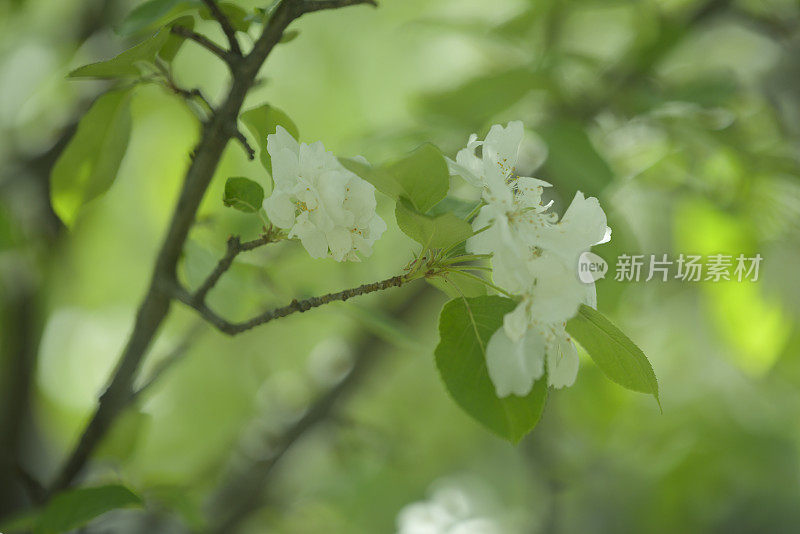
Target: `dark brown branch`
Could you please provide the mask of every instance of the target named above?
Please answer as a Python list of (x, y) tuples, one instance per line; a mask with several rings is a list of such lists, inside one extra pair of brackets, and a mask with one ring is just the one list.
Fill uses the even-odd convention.
[[(264, 505), (264, 496), (275, 467), (298, 442), (321, 424), (329, 420), (344, 399), (360, 385), (379, 361), (379, 352), (386, 349), (388, 344), (375, 335), (362, 334), (355, 344), (353, 352), (355, 356), (352, 368), (342, 380), (320, 395), (310, 406), (300, 419), (288, 426), (280, 435), (265, 446), (274, 452), (268, 457), (250, 461), (229, 472), (216, 492), (212, 495), (207, 512), (211, 522), (209, 533), (216, 534), (236, 532), (239, 525)], [(426, 285), (421, 285), (418, 289), (391, 310), (390, 315), (399, 321), (419, 313), (419, 309), (430, 309), (430, 299), (439, 295)]]
[(212, 16), (219, 24), (229, 43), (231, 53), (237, 56), (241, 56), (242, 52), (236, 36), (236, 32), (227, 16), (220, 9), (215, 0), (203, 0), (203, 2), (208, 8)]
[(404, 276), (396, 276), (382, 281), (363, 285), (342, 291), (300, 300), (295, 299), (288, 305), (267, 311), (247, 321), (236, 323), (230, 322), (220, 316), (206, 305), (204, 301), (199, 299), (177, 283), (172, 285), (171, 291), (173, 298), (196, 310), (206, 320), (222, 332), (231, 336), (236, 335), (279, 318), (285, 317), (295, 313), (302, 313), (314, 308), (338, 301), (345, 301), (353, 297), (400, 286), (409, 280)]
[(94, 414), (48, 490), (48, 497), (70, 486), (82, 470), (118, 415), (125, 407), (133, 392), (133, 386), (143, 359), (169, 312), (173, 295), (169, 290), (169, 284), (177, 279), (176, 272), (186, 239), (195, 220), (197, 211), (227, 145), (233, 135), (229, 125), (237, 120), (246, 96), (255, 83), (259, 71), (270, 53), (279, 42), (289, 24), (304, 13), (295, 0), (286, 0), (278, 5), (249, 54), (242, 58), (233, 56), (206, 38), (175, 25), (171, 31), (200, 43), (227, 62), (232, 74), (231, 85), (227, 97), (208, 122), (204, 124), (200, 140), (194, 151), (178, 200), (153, 269), (149, 286), (137, 313), (133, 329), (108, 386), (101, 396)]
[(176, 25), (171, 28), (172, 33), (193, 41), (201, 46), (224, 61), (226, 64), (231, 65), (234, 63), (234, 56), (230, 53), (206, 37), (189, 29), (179, 25)]
[(242, 243), (238, 236), (233, 236), (228, 239), (226, 253), (206, 279), (194, 293), (193, 299), (198, 302), (204, 302), (209, 291), (214, 287), (225, 272), (232, 266), (233, 262), (238, 255), (243, 252), (250, 251), (273, 242), (277, 241), (277, 233), (274, 227), (270, 227), (260, 238), (250, 241)]
[(239, 142), (245, 151), (249, 160), (254, 160), (256, 155), (255, 151), (249, 143), (247, 139), (242, 132), (238, 128), (235, 123), (231, 123), (231, 136)]

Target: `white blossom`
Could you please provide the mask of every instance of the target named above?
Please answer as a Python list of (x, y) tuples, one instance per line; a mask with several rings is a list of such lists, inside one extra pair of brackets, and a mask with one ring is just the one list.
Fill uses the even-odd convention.
[(263, 206), (271, 222), (281, 228), (289, 230), (289, 238), (298, 237), (309, 254), (315, 258), (332, 257), (337, 261), (360, 261), (358, 254), (369, 256), (372, 252), (372, 246), (387, 228), (382, 218), (376, 214), (375, 190), (373, 186), (343, 167), (332, 153), (326, 151), (321, 141), (311, 144), (299, 143), (283, 128), (278, 126), (275, 134), (268, 135), (268, 151), (272, 160), (272, 172), (275, 185), (272, 194), (264, 200)]
[[(451, 173), (461, 176), (472, 185), (481, 188), (484, 204), (472, 223), (477, 234), (467, 241), (468, 252), (492, 255), (493, 277), (495, 284), (523, 298), (517, 308), (505, 316), (503, 327), (493, 335), (486, 347), (486, 357), (489, 374), (499, 397), (529, 394), (534, 382), (547, 372), (548, 384), (554, 388), (573, 384), (578, 368), (577, 352), (565, 329), (566, 322), (576, 313), (581, 303), (596, 307), (595, 284), (583, 284), (576, 275), (579, 255), (595, 245), (609, 241), (611, 232), (598, 199), (577, 192), (561, 220), (550, 209), (552, 203), (542, 204), (542, 189), (551, 185), (546, 182), (518, 175), (516, 169), (523, 132), (522, 122), (511, 122), (505, 128), (495, 124), (483, 142), (472, 134), (467, 145), (449, 165)], [(475, 154), (478, 147), (482, 149), (480, 157)]]

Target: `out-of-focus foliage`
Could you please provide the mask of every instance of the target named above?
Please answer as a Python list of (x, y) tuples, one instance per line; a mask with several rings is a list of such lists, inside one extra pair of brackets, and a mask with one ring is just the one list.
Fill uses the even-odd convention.
[[(232, 339), (210, 331), (119, 420), (87, 478), (87, 484), (123, 483), (144, 499), (145, 509), (109, 513), (90, 525), (90, 531), (180, 532), (215, 521), (206, 504), (230, 470), (269, 458), (284, 430), (350, 366), (364, 331), (389, 339), (392, 349), (368, 354), (378, 363), (345, 400), (341, 411), (309, 432), (271, 472), (263, 503), (242, 528), (244, 532), (328, 533), (387, 532), (423, 521), (417, 511), (451, 511), (454, 524), (480, 518), (502, 532), (793, 532), (800, 521), (800, 359), (798, 264), (800, 260), (800, 128), (798, 6), (792, 1), (655, 0), (602, 2), (591, 0), (385, 0), (379, 9), (354, 8), (303, 18), (296, 38), (279, 46), (264, 68), (263, 82), (247, 106), (275, 105), (293, 119), (307, 143), (320, 139), (339, 156), (365, 155), (374, 164), (432, 141), (451, 157), (473, 131), (483, 135), (490, 124), (521, 119), (529, 130), (526, 168), (517, 171), (553, 182), (556, 206), (561, 211), (577, 189), (600, 197), (615, 233), (601, 253), (610, 266), (609, 276), (597, 283), (599, 307), (647, 353), (658, 376), (663, 414), (651, 399), (616, 387), (589, 358), (583, 358), (575, 386), (551, 393), (538, 428), (516, 448), (486, 432), (448, 398), (435, 370), (437, 300), (397, 323), (381, 310), (407, 296), (403, 289), (290, 317)], [(0, 4), (0, 315), (2, 319), (0, 453), (6, 455), (6, 395), (17, 394), (25, 369), (16, 366), (11, 354), (33, 353), (32, 402), (25, 425), (23, 464), (37, 479), (48, 480), (88, 416), (124, 343), (197, 136), (197, 111), (160, 86), (140, 85), (130, 96), (131, 136), (114, 182), (101, 200), (89, 201), (67, 232), (52, 221), (46, 183), (63, 134), (87, 109), (107, 83), (67, 81), (71, 69), (107, 59), (183, 14), (191, 2), (151, 2), (126, 19), (135, 2), (16, 0)], [(419, 246), (392, 225), (367, 262), (342, 266), (330, 260), (311, 261), (300, 248), (286, 242), (244, 255), (208, 297), (219, 313), (238, 320), (263, 307), (391, 276), (411, 259)], [(226, 178), (243, 175), (271, 191), (265, 167), (231, 143), (204, 202), (182, 262), (180, 277), (195, 288), (224, 252), (227, 235), (257, 236), (258, 218), (223, 206)], [(764, 256), (759, 282), (614, 281), (614, 263), (619, 254), (719, 254)], [(193, 43), (185, 43), (172, 60), (171, 75), (185, 87), (198, 87), (215, 104), (226, 89), (226, 68)], [(142, 380), (177, 343), (196, 318), (178, 306), (149, 357)], [(198, 16), (195, 28), (223, 42), (218, 26)], [(3, 503), (24, 491), (15, 484), (0, 488)], [(391, 221), (393, 202), (379, 198), (380, 216)], [(250, 14), (266, 4), (236, 1)], [(415, 215), (435, 218), (423, 204)]]

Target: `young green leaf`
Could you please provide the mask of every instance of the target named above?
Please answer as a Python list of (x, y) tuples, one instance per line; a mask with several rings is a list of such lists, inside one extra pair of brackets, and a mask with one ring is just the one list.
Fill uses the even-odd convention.
[(536, 425), (541, 416), (547, 398), (547, 378), (543, 377), (535, 382), (532, 391), (525, 397), (513, 396), (498, 398), (488, 373), (485, 358), (485, 348), (491, 336), (502, 324), (504, 315), (514, 309), (516, 304), (513, 300), (497, 296), (483, 296), (472, 298), (460, 298), (449, 301), (442, 310), (439, 323), (440, 341), (435, 351), (436, 362), (441, 376), (451, 396), (468, 414), (491, 430), (507, 440), (516, 443)]
[[(230, 2), (219, 2), (218, 7), (231, 23), (232, 27), (239, 32), (247, 32), (252, 22), (250, 15), (246, 10)], [(201, 18), (205, 20), (215, 20), (208, 8), (204, 6), (199, 12)]]
[(299, 139), (299, 132), (297, 127), (293, 121), (281, 110), (271, 105), (266, 104), (243, 112), (240, 117), (242, 121), (255, 138), (259, 149), (260, 160), (267, 171), (271, 174), (271, 159), (267, 150), (267, 136), (271, 134), (275, 133), (277, 126), (281, 126), (287, 130), (295, 139)]
[[(162, 59), (168, 62), (172, 62), (179, 50), (185, 42), (185, 38), (179, 35), (171, 33), (158, 53), (158, 56)], [(190, 30), (193, 30), (195, 23), (194, 18), (190, 16), (183, 16), (171, 22), (166, 27), (171, 30), (173, 27), (180, 26)]]
[(285, 44), (290, 42), (297, 38), (299, 35), (299, 31), (297, 30), (291, 30), (284, 32), (284, 33), (280, 41), (280, 43)]
[(567, 323), (567, 331), (580, 343), (602, 372), (611, 380), (624, 387), (634, 391), (652, 394), (660, 405), (657, 379), (649, 361), (639, 348), (601, 313), (585, 305), (581, 305), (579, 313)]
[(426, 143), (402, 159), (384, 167), (385, 172), (399, 185), (400, 194), (411, 202), (414, 208), (421, 213), (425, 213), (445, 197), (449, 189), (449, 173), (446, 162), (438, 148), (431, 144)]
[(372, 166), (368, 163), (356, 159), (344, 158), (339, 158), (339, 162), (347, 169), (371, 184), (379, 191), (397, 201), (403, 193), (402, 188), (386, 170), (381, 167)]
[(400, 199), (396, 205), (395, 214), (398, 225), (403, 232), (426, 248), (436, 249), (445, 248), (463, 241), (474, 234), (470, 224), (451, 213), (445, 213), (436, 217), (432, 217), (418, 212), (406, 199)]
[(47, 505), (38, 519), (33, 534), (55, 534), (79, 528), (95, 518), (111, 510), (122, 508), (139, 507), (143, 504), (141, 499), (129, 489), (120, 485), (109, 485), (105, 486), (80, 488), (56, 495)]
[(474, 297), (486, 295), (486, 285), (458, 271), (451, 271), (441, 276), (426, 278), (426, 281), (452, 298), (467, 297)]
[(160, 26), (166, 21), (171, 19), (193, 9), (199, 9), (203, 5), (201, 0), (149, 0), (139, 5), (129, 13), (120, 26), (118, 33), (124, 37), (129, 36), (150, 29)]
[(468, 220), (477, 212), (477, 208), (483, 203), (480, 200), (470, 201), (448, 196), (442, 200), (430, 209), (427, 214), (431, 216), (437, 216), (446, 213), (451, 213), (463, 220)]
[(255, 213), (261, 208), (264, 197), (264, 191), (261, 185), (245, 177), (232, 177), (226, 181), (223, 200), (224, 205), (246, 213)]
[(56, 162), (51, 172), (51, 199), (54, 211), (68, 227), (74, 223), (81, 207), (88, 202), (104, 194), (113, 184), (127, 149), (131, 128), (130, 99), (132, 93), (128, 90), (119, 90), (106, 93), (98, 99), (80, 121), (76, 132)]
[(108, 78), (137, 78), (141, 76), (140, 63), (153, 63), (158, 53), (168, 41), (170, 33), (168, 28), (164, 28), (146, 40), (108, 60), (83, 66), (69, 73), (69, 77)]

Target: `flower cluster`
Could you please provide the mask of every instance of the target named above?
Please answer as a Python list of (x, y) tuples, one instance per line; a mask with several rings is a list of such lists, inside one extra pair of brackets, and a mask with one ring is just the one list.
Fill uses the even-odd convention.
[[(543, 189), (551, 184), (534, 178), (519, 176), (516, 171), (519, 148), (523, 137), (523, 124), (515, 120), (504, 127), (495, 124), (482, 142), (472, 135), (466, 147), (457, 153), (456, 161), (448, 161), (451, 174), (460, 176), (472, 185), (481, 189), (484, 203), (473, 222), (474, 236), (467, 241), (467, 251), (478, 254), (491, 254), (494, 283), (522, 298), (516, 309), (504, 317), (503, 326), (490, 339), (486, 347), (487, 367), (498, 396), (526, 395), (546, 371), (549, 385), (555, 387), (569, 386), (574, 382), (578, 369), (578, 353), (565, 328), (566, 322), (576, 313), (581, 303), (596, 307), (595, 285), (582, 283), (576, 274), (579, 255), (595, 244), (608, 242), (611, 232), (606, 223), (606, 217), (596, 198), (586, 198), (578, 191), (561, 220), (550, 209), (552, 203), (542, 204)], [(480, 156), (475, 154), (480, 146)]]
[(299, 143), (282, 127), (278, 126), (275, 134), (269, 135), (267, 148), (271, 158), (274, 189), (271, 195), (265, 199), (263, 207), (272, 223), (281, 228), (289, 230), (289, 238), (298, 237), (309, 254), (315, 258), (332, 257), (337, 261), (360, 261), (358, 255), (371, 256), (373, 243), (383, 234), (387, 227), (382, 218), (376, 214), (375, 187), (343, 167), (332, 153), (326, 151), (321, 141), (311, 144)]

